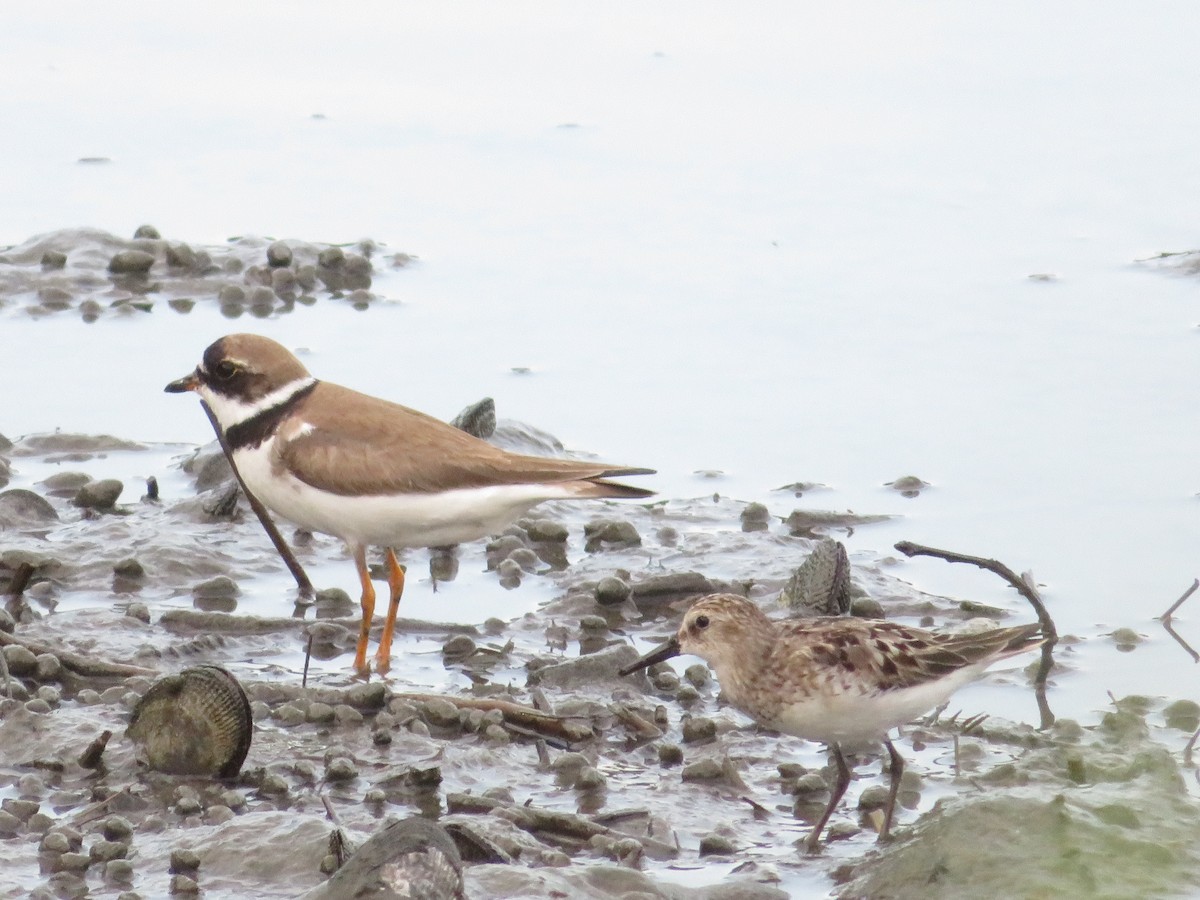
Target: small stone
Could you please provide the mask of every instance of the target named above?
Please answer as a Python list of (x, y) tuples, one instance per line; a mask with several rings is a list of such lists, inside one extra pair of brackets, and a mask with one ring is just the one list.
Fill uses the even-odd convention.
[(704, 758), (685, 766), (681, 773), (681, 777), (684, 782), (693, 782), (717, 780), (725, 777), (724, 769), (720, 762), (712, 758)]
[(114, 274), (144, 274), (148, 272), (154, 263), (155, 258), (153, 254), (140, 250), (125, 250), (117, 253), (109, 260), (108, 271)]
[(768, 509), (764, 504), (757, 502), (750, 502), (740, 513), (741, 528), (745, 532), (756, 532), (769, 530), (770, 514)]
[(289, 792), (289, 788), (287, 782), (281, 776), (276, 773), (269, 773), (264, 775), (259, 785), (260, 792), (267, 795), (286, 796)]
[(306, 721), (316, 723), (323, 723), (332, 722), (334, 718), (334, 711), (332, 706), (321, 702), (315, 701), (309, 704), (306, 714)]
[(32, 834), (45, 835), (54, 824), (56, 820), (50, 816), (40, 811), (33, 814), (26, 823), (27, 830)]
[(828, 790), (828, 786), (824, 777), (819, 772), (809, 772), (796, 779), (792, 792), (795, 795), (804, 795), (824, 792)]
[(220, 797), (222, 804), (235, 811), (244, 808), (246, 801), (246, 797), (242, 792), (234, 790), (229, 790), (222, 793)]
[(349, 688), (344, 695), (345, 702), (358, 709), (369, 710), (381, 710), (389, 698), (389, 690), (381, 683), (376, 681), (368, 684), (356, 684)]
[(699, 857), (713, 855), (731, 855), (736, 852), (736, 847), (728, 837), (717, 833), (710, 833), (700, 838), (699, 849)]
[(425, 719), (432, 725), (440, 727), (446, 727), (457, 726), (459, 722), (458, 708), (449, 701), (442, 698), (432, 698), (421, 704)]
[(246, 300), (246, 292), (240, 285), (228, 284), (220, 289), (218, 293), (218, 301), (221, 306), (240, 306), (244, 304)]
[(606, 606), (612, 606), (622, 604), (629, 598), (631, 591), (630, 585), (618, 577), (608, 576), (599, 581), (595, 590), (596, 601), (600, 604)]
[(190, 849), (178, 848), (171, 851), (169, 873), (188, 873), (197, 871), (202, 863), (198, 853)]
[(121, 816), (114, 815), (107, 818), (102, 826), (102, 833), (105, 839), (111, 841), (120, 841), (129, 839), (133, 833), (133, 827), (131, 822), (127, 819)]
[(658, 746), (658, 754), (660, 766), (672, 766), (681, 764), (683, 760), (683, 753), (682, 749), (679, 745), (672, 743), (663, 743)]
[(111, 860), (105, 865), (104, 874), (106, 880), (120, 884), (128, 884), (132, 882), (134, 877), (134, 871), (132, 863), (126, 859), (120, 858)]
[(40, 845), (41, 851), (49, 853), (63, 853), (70, 850), (70, 842), (66, 836), (58, 832), (52, 832), (45, 835)]
[(274, 241), (267, 249), (266, 254), (268, 265), (272, 267), (281, 267), (290, 266), (293, 260), (293, 252), (289, 246), (283, 241)]
[(142, 224), (136, 229), (133, 235), (134, 239), (139, 239), (160, 240), (161, 236), (158, 230), (154, 226), (147, 224)]
[[(0, 527), (29, 527), (57, 522), (59, 517), (56, 511), (44, 498), (30, 490), (19, 488), (15, 488), (0, 493)], [(37, 562), (31, 561), (37, 568)]]
[(140, 621), (146, 624), (150, 623), (150, 614), (148, 606), (144, 603), (140, 602), (131, 602), (126, 610), (125, 615)]
[(40, 809), (40, 804), (35, 801), (12, 798), (6, 798), (0, 804), (0, 809), (9, 814), (15, 817), (22, 822), (26, 822)]
[(850, 614), (855, 617), (863, 618), (880, 619), (885, 618), (885, 613), (882, 604), (877, 600), (871, 597), (865, 596), (857, 596), (851, 601), (850, 610)]
[(335, 722), (342, 727), (358, 725), (362, 723), (364, 719), (363, 714), (358, 710), (344, 703), (338, 704), (333, 708)]
[(40, 262), (42, 268), (47, 270), (64, 268), (67, 261), (67, 254), (60, 251), (48, 250), (43, 253)]
[(85, 688), (76, 693), (75, 701), (81, 705), (87, 706), (99, 704), (102, 699), (100, 694), (95, 690), (91, 688)]
[(868, 811), (885, 808), (888, 801), (888, 789), (881, 785), (870, 785), (861, 792), (858, 803), (858, 808), (863, 811)]
[(703, 687), (709, 683), (711, 679), (709, 667), (701, 663), (696, 663), (688, 666), (684, 673), (685, 679), (692, 685), (697, 688)]
[(15, 835), (22, 830), (22, 820), (6, 809), (0, 811), (0, 835), (7, 836)]
[(167, 265), (172, 268), (191, 269), (197, 269), (198, 255), (186, 242), (176, 244), (168, 244), (163, 251)]
[(536, 572), (540, 564), (540, 560), (537, 554), (531, 549), (526, 547), (522, 547), (514, 550), (510, 553), (507, 561), (514, 563), (520, 567), (523, 572), (532, 573)]
[(79, 489), (73, 500), (74, 505), (83, 508), (91, 508), (104, 510), (113, 508), (123, 489), (123, 483), (117, 479), (103, 479), (90, 482)]
[(666, 669), (653, 673), (651, 680), (656, 690), (669, 693), (677, 690), (680, 685), (680, 680), (674, 672), (668, 669)]
[[(34, 675), (36, 680), (43, 683), (54, 681), (58, 681), (62, 673), (62, 664), (58, 657), (51, 653), (46, 652), (36, 655), (36, 669)], [(43, 697), (49, 701), (49, 698)]]
[(511, 742), (511, 734), (501, 725), (492, 723), (487, 725), (483, 731), (483, 736), (486, 741), (493, 744), (506, 744)]
[(1163, 715), (1169, 728), (1187, 732), (1195, 732), (1200, 726), (1200, 705), (1193, 701), (1185, 699), (1181, 699), (1168, 704), (1163, 710)]
[(208, 825), (220, 825), (230, 820), (235, 817), (235, 813), (229, 807), (221, 805), (216, 805), (207, 809), (204, 816), (204, 822)]
[(476, 642), (466, 634), (457, 634), (447, 640), (442, 649), (443, 656), (452, 659), (464, 659), (475, 654), (477, 650)]
[(23, 646), (13, 644), (2, 648), (10, 675), (17, 677), (33, 676), (37, 669), (37, 659), (34, 653)]
[(186, 875), (178, 874), (171, 876), (169, 887), (170, 894), (195, 894), (199, 893), (199, 886), (196, 880)]
[(236, 583), (228, 576), (220, 575), (194, 586), (192, 590), (193, 597), (200, 600), (225, 599), (240, 596), (240, 590)]
[(599, 520), (585, 524), (585, 550), (590, 553), (605, 549), (620, 549), (640, 546), (642, 542), (636, 528), (631, 522), (623, 520)]
[(351, 780), (358, 777), (358, 772), (356, 767), (352, 761), (345, 757), (337, 757), (330, 761), (326, 769), (326, 779), (329, 781), (344, 781)]
[(91, 857), (87, 854), (75, 851), (69, 851), (59, 855), (56, 865), (56, 871), (79, 872), (86, 871), (90, 866), (92, 862)]
[(119, 841), (101, 840), (92, 844), (89, 850), (89, 856), (93, 862), (107, 862), (112, 860), (126, 857), (128, 850), (128, 844)]
[(599, 770), (594, 767), (589, 765), (580, 769), (576, 778), (574, 786), (577, 790), (597, 790), (606, 787), (606, 780), (603, 774)]
[(0, 632), (4, 632), (10, 634), (14, 632), (16, 623), (12, 616), (7, 610), (0, 608)]
[(531, 541), (542, 542), (563, 543), (568, 540), (569, 532), (565, 525), (550, 519), (538, 519), (528, 522), (525, 529)]
[(45, 700), (38, 698), (29, 700), (25, 704), (25, 708), (28, 712), (41, 715), (48, 714), (51, 710), (50, 705)]
[(195, 797), (183, 797), (175, 804), (175, 812), (182, 816), (187, 816), (196, 814), (202, 811), (203, 807), (199, 800)]
[(114, 574), (123, 577), (133, 579), (142, 579), (145, 575), (145, 570), (141, 563), (135, 558), (129, 557), (114, 564), (113, 569)]
[(580, 629), (586, 632), (603, 633), (609, 630), (608, 622), (603, 616), (595, 615), (586, 615), (580, 618)]
[(684, 718), (682, 725), (682, 735), (684, 743), (692, 743), (707, 742), (713, 740), (716, 735), (716, 723), (712, 719), (695, 717)]

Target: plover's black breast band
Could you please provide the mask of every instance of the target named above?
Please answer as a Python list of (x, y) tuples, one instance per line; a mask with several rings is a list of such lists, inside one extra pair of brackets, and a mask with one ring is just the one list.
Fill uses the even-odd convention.
[(274, 434), (279, 424), (294, 408), (298, 404), (313, 391), (319, 382), (315, 380), (299, 389), (285, 400), (274, 406), (257, 413), (250, 418), (232, 426), (224, 433), (231, 452), (235, 452), (240, 449), (252, 449), (257, 447)]

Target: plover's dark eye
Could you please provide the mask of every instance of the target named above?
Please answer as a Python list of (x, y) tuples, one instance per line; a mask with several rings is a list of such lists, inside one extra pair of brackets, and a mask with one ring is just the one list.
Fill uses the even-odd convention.
[(705, 615), (698, 615), (694, 621), (695, 626), (699, 629), (707, 628), (710, 623), (709, 617)]
[(227, 361), (222, 361), (216, 366), (215, 371), (216, 376), (224, 381), (230, 379), (237, 373), (238, 368), (234, 363)]

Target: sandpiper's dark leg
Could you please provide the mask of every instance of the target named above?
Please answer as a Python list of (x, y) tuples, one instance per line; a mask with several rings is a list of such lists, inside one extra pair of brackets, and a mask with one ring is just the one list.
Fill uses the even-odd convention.
[(837, 769), (837, 781), (832, 791), (830, 801), (806, 842), (808, 853), (816, 853), (818, 849), (820, 836), (833, 811), (842, 798), (849, 785), (851, 774), (839, 744), (835, 742), (828, 745)]
[(362, 591), (361, 601), (362, 617), (354, 664), (356, 670), (361, 673), (367, 672), (366, 653), (370, 630), (372, 624), (375, 604), (375, 593), (366, 562), (366, 548), (362, 546), (351, 547), (352, 554), (359, 575)]
[(405, 584), (405, 570), (399, 563), (392, 548), (387, 548), (386, 558), (390, 598), (388, 611), (381, 640), (376, 657), (376, 670), (381, 673), (387, 672), (390, 667), (391, 646), (399, 604)]
[(886, 840), (889, 836), (896, 801), (901, 778), (904, 768), (904, 763), (903, 759), (889, 739), (885, 737), (884, 742), (890, 756), (891, 764), (889, 769), (890, 779), (888, 796), (883, 826), (878, 836), (879, 841)]

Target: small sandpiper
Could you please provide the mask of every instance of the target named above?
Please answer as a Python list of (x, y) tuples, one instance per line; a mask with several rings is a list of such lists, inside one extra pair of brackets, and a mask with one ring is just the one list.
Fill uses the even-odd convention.
[(992, 663), (1040, 646), (1044, 641), (1039, 625), (1033, 624), (966, 634), (942, 634), (886, 621), (847, 617), (771, 620), (751, 601), (730, 593), (704, 596), (688, 609), (676, 636), (621, 671), (622, 676), (681, 654), (698, 655), (715, 669), (725, 699), (761, 724), (782, 733), (827, 743), (839, 774), (828, 805), (806, 841), (808, 852), (817, 852), (821, 833), (848, 786), (851, 774), (840, 744), (882, 740), (890, 757), (890, 787), (879, 840), (888, 837), (904, 762), (886, 733), (945, 702), (955, 690), (980, 676)]
[(384, 547), (391, 597), (375, 664), (378, 671), (387, 671), (397, 611), (404, 584), (404, 571), (396, 559), (395, 549), (448, 546), (495, 534), (539, 502), (558, 499), (645, 498), (654, 492), (607, 480), (614, 476), (652, 474), (654, 470), (567, 459), (527, 456), (507, 452), (415, 410), (314, 378), (291, 352), (270, 338), (235, 333), (210, 344), (195, 371), (165, 386), (166, 392), (196, 391), (211, 408), (232, 451), (233, 460), (249, 490), (270, 509), (305, 529), (337, 536), (347, 543), (357, 568), (362, 591), (362, 617), (354, 664), (361, 673), (367, 670), (366, 651), (376, 598), (366, 563), (367, 546)]

